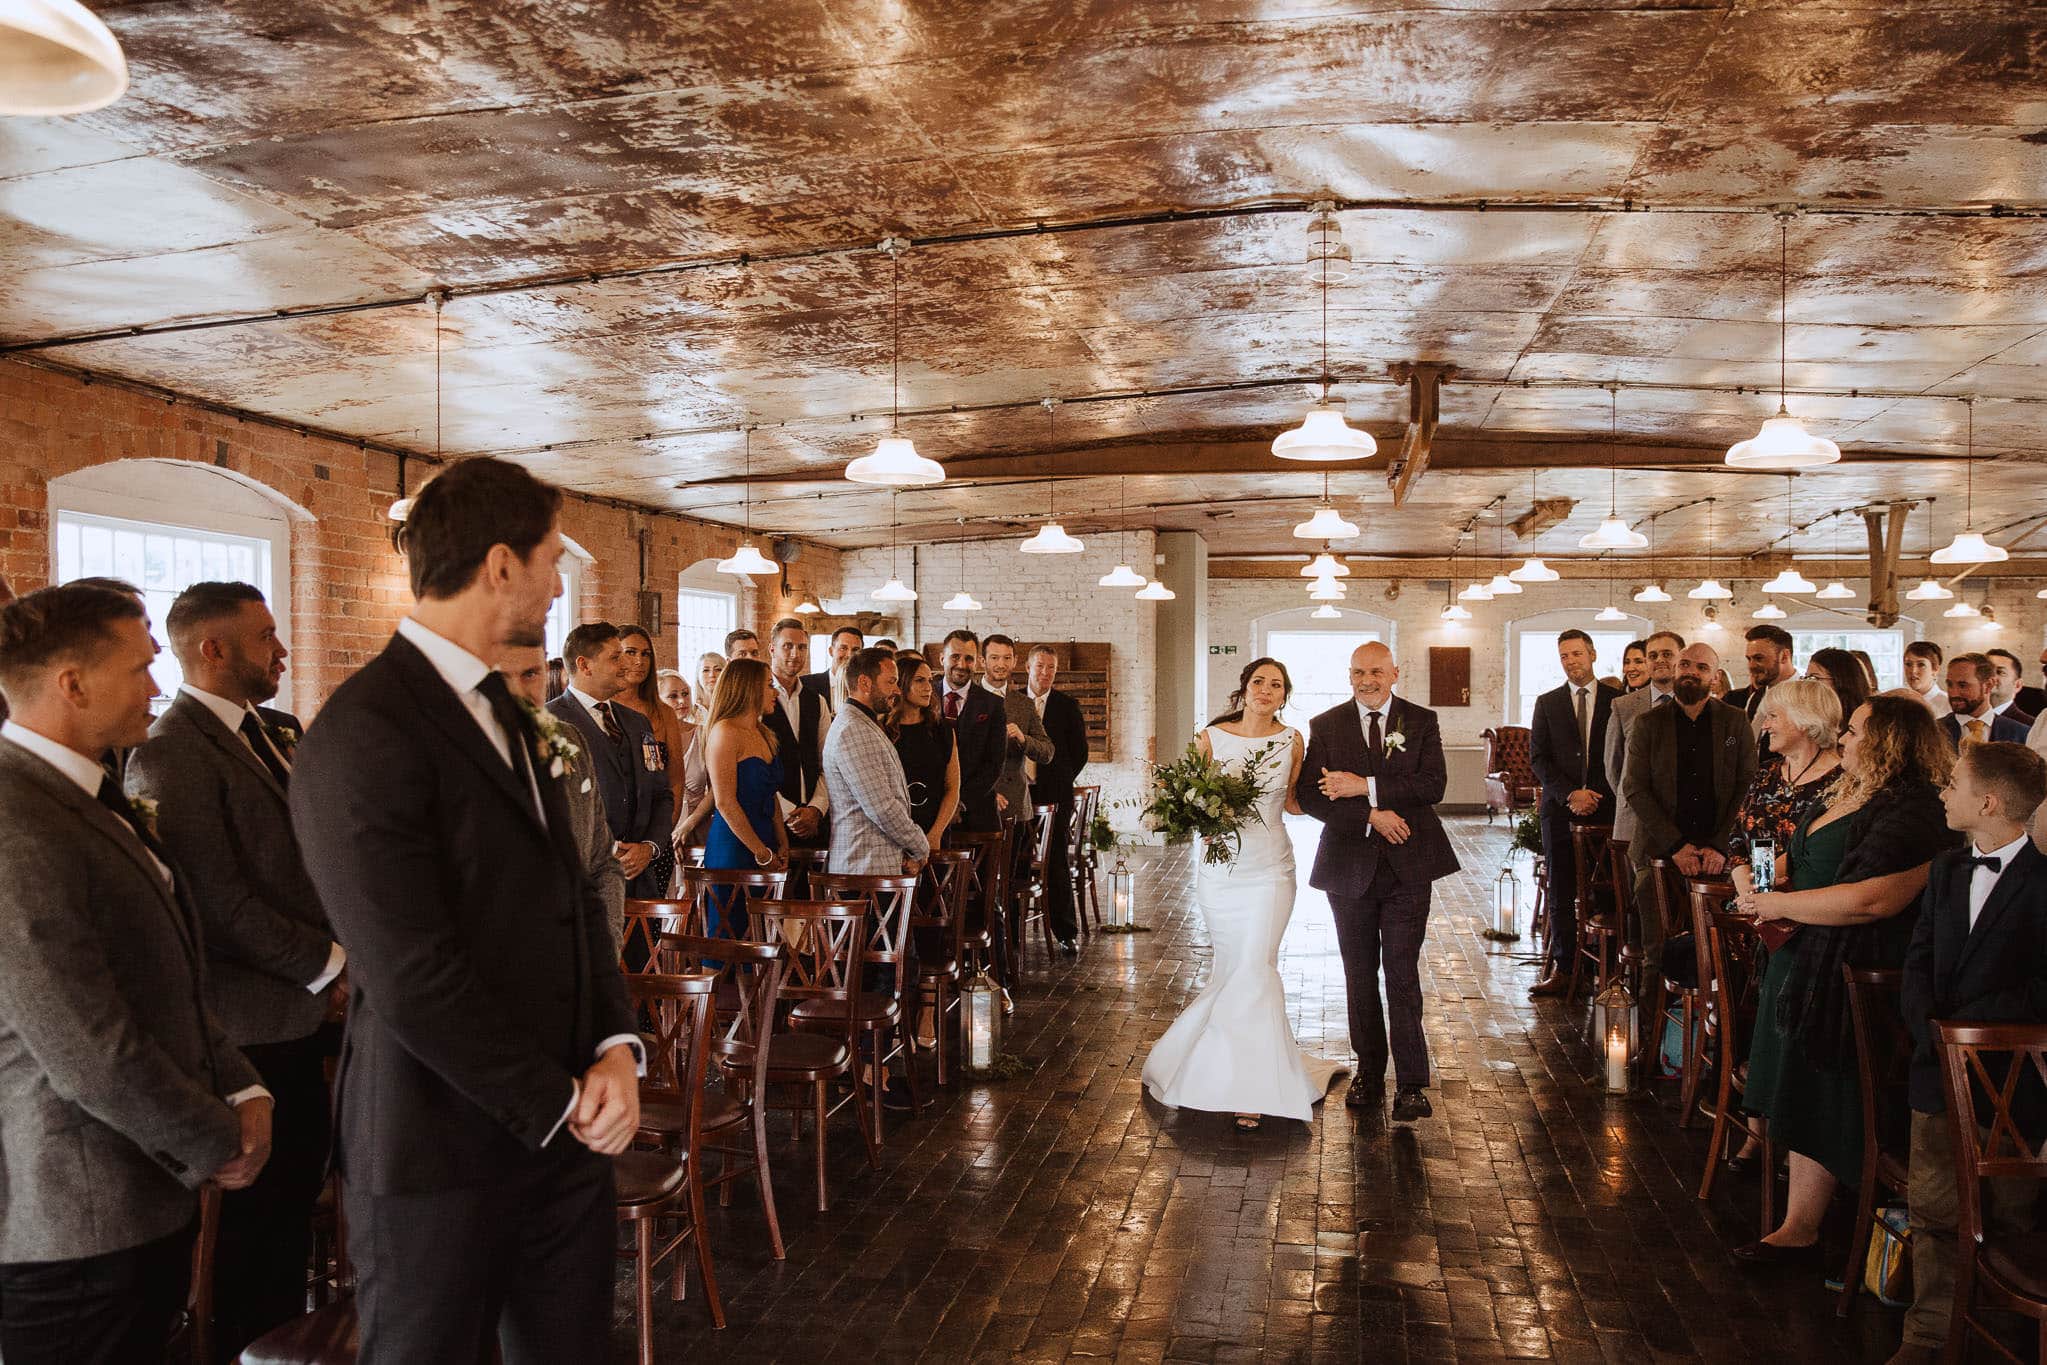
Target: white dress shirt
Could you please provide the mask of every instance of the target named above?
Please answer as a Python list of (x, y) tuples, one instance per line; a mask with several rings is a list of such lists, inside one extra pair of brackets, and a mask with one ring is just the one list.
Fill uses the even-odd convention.
[[(792, 687), (785, 689), (771, 670), (770, 680), (778, 705), (791, 732), (801, 743), (801, 722), (802, 698), (806, 691), (799, 677)], [(821, 773), (807, 803), (799, 803), (784, 796), (778, 796), (784, 818), (804, 804), (808, 804), (822, 816), (828, 815), (830, 808), (829, 791)], [(820, 748), (834, 718), (834, 708), (828, 699), (820, 697), (821, 712), (818, 731)]]
[(1982, 851), (1972, 845), (1969, 851), (1972, 856), (1997, 857), (2001, 862), (1996, 871), (1980, 864), (1973, 867), (1969, 893), (1969, 926), (1972, 933), (1984, 907), (1995, 888), (2000, 877), (2009, 870), (2014, 860), (2029, 841), (2029, 834), (2022, 832), (2018, 837), (2000, 848)]
[[(96, 758), (81, 754), (11, 719), (0, 725), (0, 739), (12, 742), (47, 763), (97, 802), (100, 787), (109, 777)], [(271, 1093), (263, 1086), (249, 1086), (223, 1097), (232, 1108), (255, 1098), (271, 1098)], [(174, 874), (143, 844), (143, 849), (157, 869), (167, 886), (175, 886)]]
[(2047, 713), (2036, 719), (2028, 734), (2026, 742), (2029, 747), (2047, 757)]
[(1943, 718), (1950, 714), (1952, 709), (1946, 692), (1938, 687), (1931, 687), (1927, 691), (1917, 694), (1930, 710), (1936, 720)]
[[(511, 745), (514, 741), (498, 722), (488, 698), (480, 692), (480, 684), (494, 671), (482, 660), (408, 616), (399, 621), (398, 634), (419, 649), (477, 723), (507, 766), (513, 768)], [(644, 1046), (636, 1035), (618, 1033), (599, 1041), (594, 1052), (599, 1060), (613, 1047), (622, 1043), (633, 1051), (639, 1076), (646, 1076)], [(552, 1141), (580, 1103), (580, 1080), (572, 1077), (572, 1097), (555, 1126), (543, 1140), (543, 1147)], [(534, 773), (535, 764), (527, 764), (528, 782), (536, 809), (545, 825), (546, 813)]]
[[(253, 705), (245, 703), (238, 707), (235, 703), (187, 683), (181, 683), (180, 690), (205, 707), (252, 752), (256, 752), (241, 729), (245, 717), (256, 714)], [(346, 963), (346, 952), (338, 942), (330, 942), (330, 950), (325, 968), (319, 976), (306, 986), (308, 993), (317, 994), (327, 989), (341, 973)], [(290, 765), (281, 752), (272, 744), (268, 751), (288, 773)], [(267, 735), (268, 726), (257, 716), (259, 728)]]
[(2015, 698), (1992, 706), (1991, 719), (2004, 716), (2015, 704)]

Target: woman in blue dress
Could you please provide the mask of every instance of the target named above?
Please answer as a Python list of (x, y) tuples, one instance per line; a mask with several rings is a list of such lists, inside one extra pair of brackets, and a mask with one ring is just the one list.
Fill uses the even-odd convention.
[[(776, 704), (766, 664), (755, 659), (733, 659), (720, 677), (712, 699), (706, 731), (705, 752), (714, 808), (706, 837), (704, 863), (705, 869), (784, 870), (787, 865), (788, 842), (777, 799), (783, 776), (775, 740), (764, 720), (767, 710)], [(706, 932), (713, 936), (744, 937), (747, 915), (736, 897), (721, 904), (714, 897), (708, 909)]]

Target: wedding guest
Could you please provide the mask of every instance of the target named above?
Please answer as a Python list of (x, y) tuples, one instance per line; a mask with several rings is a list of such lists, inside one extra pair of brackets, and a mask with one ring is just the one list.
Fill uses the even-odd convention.
[[(562, 788), (582, 866), (605, 909), (615, 955), (619, 952), (623, 939), (626, 880), (618, 859), (596, 779), (595, 752), (586, 744), (577, 741), (575, 754), (563, 756)], [(504, 646), (500, 651), (499, 671), (505, 675), (512, 695), (537, 709), (546, 707), (546, 675), (541, 646)]]
[(804, 685), (817, 692), (827, 700), (833, 713), (843, 710), (845, 694), (845, 668), (852, 655), (864, 646), (864, 634), (856, 626), (842, 625), (834, 630), (830, 638), (829, 665), (825, 670), (804, 675), (802, 679)]
[(962, 628), (951, 631), (941, 644), (944, 675), (940, 706), (943, 717), (953, 726), (958, 742), (961, 788), (961, 828), (977, 832), (995, 832), (1001, 828), (1004, 819), (995, 797), (1007, 750), (1007, 725), (1005, 703), (974, 682), (979, 662), (979, 638), (974, 632)]
[[(680, 860), (682, 850), (690, 846), (692, 834), (698, 833), (697, 808), (708, 794), (708, 777), (703, 765), (700, 737), (699, 710), (688, 682), (675, 670), (661, 669), (657, 675), (662, 701), (676, 717), (678, 747), (671, 756), (671, 777), (676, 779), (676, 825), (671, 834), (671, 846)], [(702, 818), (708, 818), (709, 807), (705, 804)]]
[[(2047, 715), (2047, 689), (2029, 685), (2020, 685), (2015, 693), (2014, 704), (2020, 711), (2033, 715), (2036, 719)], [(2047, 672), (2047, 648), (2043, 648), (2039, 659), (2043, 672)], [(2015, 670), (2015, 675), (2022, 683), (2022, 670)], [(0, 580), (0, 589), (4, 589), (4, 580)]]
[(883, 717), (893, 714), (898, 694), (898, 667), (891, 652), (878, 648), (858, 650), (845, 666), (848, 709), (831, 728), (826, 740), (822, 764), (839, 800), (832, 825), (828, 867), (835, 874), (891, 876), (920, 872), (931, 848), (928, 836), (913, 815), (903, 767), (883, 727)]
[(126, 765), (127, 792), (156, 806), (158, 833), (202, 922), (206, 948), (207, 1002), (230, 1040), (245, 1053), (274, 1099), (271, 1158), (253, 1185), (222, 1199), (216, 1253), (215, 1346), (230, 1361), (257, 1337), (303, 1313), (314, 1206), (324, 1182), (331, 1137), (325, 1065), (330, 1039), (321, 1032), (331, 1005), (339, 1010), (345, 959), (304, 866), (289, 816), (290, 753), (302, 728), (295, 717), (258, 706), (276, 697), (288, 657), (262, 593), (247, 583), (195, 583), (176, 597), (163, 624), (184, 679), (178, 694)]
[(626, 1150), (637, 1128), (643, 1055), (601, 902), (588, 881), (543, 728), (485, 659), (540, 643), (559, 587), (561, 493), (512, 463), (480, 456), (454, 463), (421, 490), (400, 535), (416, 603), (386, 650), (336, 691), (301, 744), (291, 783), (294, 821), (311, 875), (350, 955), (349, 1037), (339, 1066), (338, 1146), (363, 1363), (472, 1360), (494, 1338), (505, 1365), (600, 1359), (610, 1350), (615, 1220), (611, 1156)]
[(696, 704), (692, 719), (700, 727), (708, 722), (710, 706), (720, 677), (727, 662), (725, 656), (716, 652), (706, 652), (699, 657), (699, 673), (695, 692)]
[(0, 610), (0, 687), (12, 711), (0, 734), (0, 955), (0, 1222), (0, 1353), (10, 1365), (159, 1361), (186, 1301), (201, 1185), (243, 1192), (258, 1178), (269, 1153), (273, 1103), (258, 1075), (206, 1007), (203, 927), (151, 826), (151, 813), (128, 800), (100, 766), (107, 749), (140, 745), (149, 735), (155, 648), (141, 604), (123, 593), (68, 584), (31, 593)]
[(567, 684), (566, 666), (560, 657), (546, 659), (546, 700), (550, 701), (559, 696), (566, 690)]
[(728, 662), (742, 658), (760, 659), (762, 655), (761, 643), (754, 631), (738, 627), (725, 636), (723, 644), (724, 655)]
[(874, 641), (874, 647), (900, 652), (902, 647), (893, 639), (884, 637)]
[(1075, 810), (1074, 782), (1088, 761), (1086, 723), (1077, 698), (1054, 687), (1060, 662), (1055, 648), (1041, 644), (1030, 649), (1026, 672), (1027, 696), (1053, 746), (1053, 759), (1042, 764), (1026, 761), (1025, 772), (1031, 803), (1052, 805), (1055, 810), (1048, 870), (1048, 908), (1054, 933), (1065, 951), (1071, 953), (1080, 927), (1075, 903), (1070, 844)]
[(1622, 690), (1624, 694), (1635, 692), (1647, 685), (1649, 677), (1646, 640), (1636, 640), (1628, 643), (1624, 648), (1621, 667)]
[(1865, 695), (1873, 695), (1881, 690), (1876, 667), (1873, 658), (1865, 649), (1855, 649), (1848, 651), (1860, 666), (1865, 688)]
[[(768, 719), (778, 705), (767, 666), (757, 659), (741, 658), (730, 661), (713, 696), (704, 747), (714, 809), (708, 821), (703, 866), (708, 869), (774, 870), (786, 867), (789, 842), (781, 811), (783, 761), (778, 752), (779, 737)], [(743, 904), (735, 901), (710, 907), (706, 932), (714, 936), (743, 937), (747, 926)]]
[(1749, 680), (1747, 685), (1726, 695), (1727, 704), (1737, 707), (1752, 721), (1759, 709), (1764, 695), (1770, 687), (1798, 676), (1798, 670), (1793, 660), (1794, 638), (1781, 627), (1766, 622), (1750, 626), (1744, 633), (1745, 647), (1744, 660)]
[[(147, 613), (147, 602), (141, 590), (127, 580), (105, 576), (89, 576), (70, 580), (70, 586), (91, 587), (117, 592), (129, 597)], [(130, 749), (117, 746), (108, 749), (101, 757), (101, 765), (117, 786), (122, 784)]]
[(1836, 648), (1823, 648), (1813, 652), (1806, 663), (1804, 677), (1830, 686), (1836, 694), (1844, 720), (1849, 717), (1872, 695), (1872, 690), (1866, 686), (1862, 668), (1851, 652)]
[(1714, 670), (1708, 682), (1709, 695), (1718, 700), (1723, 700), (1732, 691), (1732, 683), (1724, 667)]
[(568, 692), (547, 705), (551, 716), (574, 730), (592, 758), (595, 781), (630, 898), (660, 898), (666, 894), (673, 864), (669, 844), (675, 820), (669, 779), (659, 759), (658, 744), (646, 719), (619, 701), (626, 674), (620, 629), (608, 623), (598, 622), (577, 626), (564, 641), (563, 656), (571, 672)]
[(684, 726), (692, 726), (695, 704), (690, 685), (677, 670), (663, 668), (656, 671), (656, 689), (660, 702), (670, 710)]
[(1943, 718), (1951, 712), (1947, 695), (1941, 684), (1944, 674), (1943, 654), (1940, 645), (1931, 641), (1915, 641), (1905, 645), (1903, 653), (1903, 673), (1905, 684), (1924, 701), (1937, 720)]
[[(1757, 746), (1742, 710), (1709, 697), (1705, 682), (1719, 661), (1710, 645), (1695, 642), (1680, 653), (1672, 703), (1652, 710), (1632, 725), (1622, 785), (1634, 821), (1628, 851), (1636, 875), (1636, 906), (1656, 906), (1654, 859), (1667, 859), (1683, 877), (1712, 876), (1725, 871), (1729, 834), (1757, 767)], [(1662, 963), (1664, 926), (1658, 914), (1639, 915), (1644, 962)]]
[(1648, 672), (1645, 684), (1614, 702), (1606, 731), (1602, 770), (1614, 786), (1614, 838), (1628, 842), (1633, 836), (1633, 818), (1621, 780), (1625, 770), (1629, 727), (1654, 705), (1667, 704), (1673, 696), (1679, 654), (1685, 647), (1684, 639), (1672, 631), (1657, 631), (1645, 641), (1645, 656)]
[(1595, 683), (1596, 646), (1587, 632), (1570, 628), (1557, 636), (1558, 656), (1566, 681), (1537, 698), (1531, 721), (1530, 762), (1540, 785), (1539, 826), (1549, 879), (1548, 890), (1552, 929), (1544, 977), (1529, 990), (1537, 998), (1564, 993), (1577, 947), (1576, 872), (1570, 827), (1573, 822), (1608, 823), (1612, 820), (1613, 792), (1602, 761), (1606, 731), (1619, 693)]
[(1842, 967), (1897, 969), (1914, 926), (1907, 912), (1919, 899), (1933, 857), (1956, 842), (1941, 813), (1939, 792), (1954, 761), (1923, 704), (1878, 696), (1856, 710), (1843, 736), (1840, 762), (1846, 774), (1824, 805), (1815, 806), (1795, 831), (1775, 875), (1781, 890), (1756, 892), (1744, 867), (1733, 870), (1740, 912), (1796, 927), (1792, 939), (1772, 952), (1759, 991), (1743, 1106), (1766, 1120), (1773, 1143), (1790, 1154), (1789, 1192), (1780, 1226), (1733, 1252), (1747, 1266), (1818, 1265), (1820, 1223), (1837, 1186), (1863, 1179), (1859, 1083)]
[[(1957, 1169), (1941, 1071), (1930, 1023), (1934, 1019), (1971, 1023), (2047, 1023), (2047, 861), (2033, 845), (2026, 828), (2047, 795), (2047, 762), (2024, 746), (1992, 741), (1962, 748), (1942, 797), (1947, 823), (1969, 842), (1934, 859), (1905, 961), (1901, 1009), (1916, 1044), (1910, 1071), (1909, 1192), (1914, 1300), (1905, 1317), (1903, 1341), (1891, 1365), (1932, 1365), (1947, 1342), (1955, 1292)], [(1989, 1231), (2006, 1236), (2030, 1231), (2036, 1182), (2027, 1180), (1985, 1181), (1984, 1213)], [(2028, 1078), (2014, 1111), (2022, 1129), (2038, 1138), (2045, 1095), (2038, 1078)]]
[(768, 715), (782, 761), (782, 817), (793, 846), (824, 848), (829, 840), (830, 787), (822, 767), (823, 746), (833, 719), (833, 708), (823, 695), (804, 686), (800, 670), (809, 657), (808, 630), (794, 617), (777, 621), (771, 633), (771, 689), (776, 706)]
[[(683, 808), (683, 759), (687, 737), (675, 709), (662, 701), (655, 672), (655, 653), (650, 634), (641, 626), (629, 624), (619, 626), (622, 667), (622, 689), (614, 698), (614, 704), (635, 712), (648, 721), (660, 752), (660, 762), (670, 789), (672, 810), (679, 811)], [(672, 873), (672, 865), (664, 864), (662, 874)]]
[[(1353, 698), (1315, 717), (1295, 791), (1301, 809), (1324, 824), (1310, 883), (1330, 896), (1346, 978), (1351, 1039), (1360, 1063), (1345, 1103), (1353, 1108), (1377, 1105), (1390, 1050), (1397, 1085), (1392, 1120), (1405, 1123), (1429, 1116), (1429, 1056), (1422, 1020), (1419, 956), (1426, 934), (1432, 882), (1455, 872), (1459, 865), (1434, 807), (1445, 794), (1446, 770), (1436, 713), (1393, 695), (1400, 672), (1390, 647), (1374, 641), (1354, 650), (1349, 667)], [(1378, 979), (1382, 969), (1387, 983), (1383, 1013)]]
[(1951, 713), (1940, 720), (1939, 725), (1950, 744), (1957, 747), (1963, 742), (2006, 741), (2024, 743), (2031, 728), (1994, 713), (1991, 692), (1995, 665), (1982, 653), (1963, 653), (1949, 658), (1947, 670), (1947, 694)]
[(1996, 717), (2013, 719), (2029, 729), (2039, 713), (2019, 705), (2018, 695), (2022, 687), (2023, 666), (2017, 655), (2003, 648), (1990, 648), (1983, 652), (1994, 668), (1991, 689), (1992, 712)]
[(1005, 759), (995, 788), (997, 808), (1006, 819), (1028, 821), (1032, 815), (1025, 770), (1026, 763), (1045, 763), (1053, 759), (1053, 746), (1039, 716), (1021, 688), (1011, 686), (1017, 660), (1015, 642), (1005, 634), (989, 634), (981, 642), (982, 687), (1003, 701), (1005, 724)]
[(897, 652), (899, 695), (894, 712), (894, 744), (903, 768), (913, 816), (935, 849), (960, 807), (961, 782), (958, 747), (953, 727), (944, 722), (936, 704), (934, 669), (920, 652), (905, 650)]

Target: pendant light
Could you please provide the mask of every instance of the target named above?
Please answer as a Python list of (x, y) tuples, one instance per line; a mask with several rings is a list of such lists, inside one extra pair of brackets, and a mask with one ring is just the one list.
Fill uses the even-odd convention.
[[(1546, 565), (1540, 556), (1530, 556), (1525, 558), (1522, 564), (1507, 575), (1511, 580), (1521, 583), (1545, 583), (1558, 581), (1561, 576), (1558, 572)], [(1538, 505), (1536, 497), (1536, 469), (1531, 465), (1530, 472), (1531, 525)]]
[(870, 595), (873, 600), (892, 603), (917, 601), (917, 592), (901, 581), (897, 566), (897, 534), (898, 520), (896, 508), (896, 495), (891, 493), (891, 577), (884, 585), (872, 591)]
[(1315, 602), (1340, 600), (1347, 595), (1348, 588), (1334, 577), (1316, 578), (1311, 582), (1308, 589), (1308, 597)]
[(119, 42), (103, 22), (76, 0), (8, 0), (0, 5), (0, 115), (54, 117), (83, 113), (110, 105), (125, 93), (130, 76)]
[(1503, 495), (1496, 500), (1499, 506), (1499, 523), (1496, 543), (1500, 551), (1499, 569), (1486, 586), (1495, 597), (1521, 594), (1523, 590), (1519, 582), (1513, 579), (1505, 570), (1505, 499)]
[(1327, 542), (1354, 539), (1359, 533), (1359, 528), (1342, 517), (1330, 499), (1328, 474), (1325, 470), (1323, 496), (1312, 517), (1307, 521), (1295, 525), (1292, 532), (1295, 538)]
[(889, 435), (881, 439), (875, 451), (852, 461), (844, 472), (847, 479), (856, 483), (896, 487), (921, 486), (940, 483), (945, 477), (942, 465), (918, 454), (910, 440), (899, 435), (900, 393), (900, 254), (908, 243), (891, 235), (877, 246), (890, 257), (892, 265), (892, 398)]
[(1311, 619), (1326, 620), (1341, 619), (1342, 612), (1330, 603), (1324, 603), (1316, 608), (1310, 615)]
[(779, 572), (776, 564), (765, 557), (752, 541), (750, 527), (751, 472), (751, 438), (753, 426), (749, 425), (744, 428), (746, 481), (745, 486), (745, 515), (743, 538), (732, 555), (718, 562), (715, 569), (719, 572), (745, 577)]
[(808, 615), (821, 613), (822, 609), (812, 596), (806, 595), (794, 610), (798, 615)]
[(1160, 581), (1153, 580), (1148, 586), (1134, 595), (1136, 600), (1153, 601), (1168, 601), (1175, 600), (1177, 595)]
[[(1855, 596), (1855, 591), (1835, 577), (1815, 595), (1818, 600), (1829, 601), (1849, 600)], [(1832, 517), (1832, 553), (1837, 566), (1839, 561), (1839, 536), (1841, 521), (1838, 513)]]
[(1493, 596), (1489, 588), (1474, 580), (1457, 594), (1459, 601), (1491, 601)]
[(1708, 605), (1704, 610), (1704, 619), (1701, 626), (1702, 633), (1719, 634), (1723, 628), (1718, 619), (1718, 607), (1714, 605)]
[(1461, 535), (1457, 542), (1453, 544), (1448, 576), (1445, 581), (1445, 604), (1440, 613), (1440, 618), (1449, 624), (1472, 620), (1472, 613), (1457, 602), (1452, 599), (1451, 594), (1457, 575), (1457, 551), (1461, 542)]
[(1752, 613), (1752, 618), (1760, 620), (1776, 620), (1785, 619), (1788, 614), (1780, 607), (1772, 602), (1767, 602), (1762, 606)]
[(1445, 606), (1440, 613), (1440, 618), (1446, 621), (1461, 622), (1473, 619), (1472, 614), (1467, 608), (1453, 602)]
[(1609, 448), (1610, 476), (1610, 504), (1609, 515), (1598, 529), (1581, 537), (1580, 548), (1605, 550), (1644, 548), (1647, 544), (1647, 537), (1628, 528), (1617, 512), (1617, 404), (1618, 382), (1606, 384), (1610, 397), (1610, 425)]
[(1946, 546), (1934, 552), (1930, 557), (1931, 562), (1938, 564), (1976, 564), (2002, 562), (2009, 558), (2008, 550), (1990, 545), (1981, 534), (1973, 530), (1973, 409), (1974, 397), (1964, 399), (1968, 414), (1968, 453), (1965, 468), (1966, 480), (1965, 529)]
[(959, 590), (942, 605), (942, 610), (957, 612), (975, 612), (983, 609), (983, 604), (971, 596), (965, 584), (965, 539), (959, 542)]
[(1791, 471), (1814, 468), (1838, 462), (1842, 456), (1837, 443), (1808, 433), (1801, 422), (1789, 414), (1786, 406), (1788, 351), (1788, 226), (1791, 214), (1780, 213), (1780, 406), (1775, 416), (1765, 421), (1756, 436), (1736, 444), (1727, 451), (1724, 462), (1734, 468), (1768, 471)]
[[(1905, 594), (1906, 600), (1921, 601), (1946, 600), (1955, 596), (1951, 590), (1931, 577), (1926, 577), (1915, 587)], [(1929, 498), (1926, 504), (1929, 516), (1929, 545), (1937, 538), (1933, 498)]]
[(1613, 562), (1609, 557), (1606, 561), (1607, 566), (1608, 602), (1604, 608), (1594, 616), (1594, 620), (1603, 623), (1619, 622), (1628, 619), (1626, 614), (1619, 609), (1613, 600), (1615, 588), (1613, 569)]
[[(1672, 596), (1666, 591), (1659, 582), (1653, 582), (1637, 591), (1632, 600), (1639, 603), (1667, 603), (1673, 600)], [(1649, 534), (1652, 566), (1655, 559), (1655, 548), (1656, 516), (1652, 515), (1649, 519), (1650, 530)]]
[(1942, 613), (1943, 617), (1953, 619), (1972, 618), (1979, 615), (1979, 609), (1966, 601), (1957, 601)]
[[(1788, 565), (1773, 578), (1761, 586), (1765, 593), (1800, 595), (1815, 593), (1817, 587), (1808, 580), (1793, 566)], [(1798, 531), (1792, 505), (1792, 491), (1794, 476), (1787, 475), (1785, 495), (1787, 525), (1794, 536)]]
[(1352, 576), (1353, 570), (1345, 563), (1326, 550), (1303, 566), (1299, 573), (1301, 577), (1322, 577), (1339, 578)]
[(1127, 504), (1125, 497), (1125, 486), (1128, 481), (1119, 477), (1118, 540), (1119, 549), (1125, 552), (1122, 557), (1126, 562), (1120, 562), (1108, 573), (1097, 579), (1098, 587), (1113, 588), (1140, 588), (1146, 585), (1147, 579), (1127, 563), (1127, 534), (1125, 527)]
[[(434, 413), (435, 428), (434, 459), (437, 465), (443, 462), (442, 429), (443, 405), (442, 376), (442, 311), (449, 292), (444, 288), (437, 288), (430, 293), (434, 304)], [(399, 458), (399, 496), (387, 510), (387, 520), (401, 525), (407, 521), (415, 501), (407, 486), (407, 462), (402, 452)], [(0, 33), (4, 33), (4, 24), (0, 24)]]
[(1322, 371), (1319, 400), (1308, 409), (1300, 426), (1280, 434), (1271, 445), (1275, 457), (1300, 461), (1336, 462), (1366, 459), (1376, 453), (1376, 442), (1369, 433), (1347, 426), (1342, 403), (1330, 400), (1331, 381), (1328, 354), (1328, 292), (1330, 280), (1330, 240), (1340, 238), (1333, 202), (1325, 201), (1314, 205), (1315, 217), (1310, 226), (1310, 257), (1319, 260), (1322, 321)]
[[(1048, 510), (1047, 519), (1035, 534), (1018, 546), (1021, 552), (1029, 554), (1070, 554), (1082, 552), (1085, 548), (1084, 543), (1066, 532), (1056, 518), (1056, 480), (1047, 480)], [(1053, 442), (1056, 446), (1056, 411), (1059, 400), (1049, 396), (1040, 401), (1047, 414)]]
[(1714, 509), (1715, 499), (1709, 497), (1706, 501), (1708, 520), (1708, 576), (1686, 594), (1688, 598), (1694, 600), (1730, 600), (1733, 594), (1713, 576), (1715, 543), (1714, 532)]
[(1986, 631), (1994, 632), (2002, 630), (2002, 625), (1996, 618), (1994, 608), (1986, 602), (1980, 610), (1979, 628)]

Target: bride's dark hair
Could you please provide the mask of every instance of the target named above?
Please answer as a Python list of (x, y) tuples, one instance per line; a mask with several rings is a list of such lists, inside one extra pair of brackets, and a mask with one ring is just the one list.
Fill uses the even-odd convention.
[(1243, 703), (1251, 679), (1261, 667), (1269, 665), (1279, 670), (1285, 691), (1282, 699), (1281, 708), (1290, 700), (1293, 687), (1290, 674), (1283, 662), (1273, 657), (1260, 657), (1247, 664), (1241, 672), (1237, 689), (1231, 695), (1229, 701), (1230, 710), (1210, 721), (1211, 725), (1237, 722), (1244, 716)]

